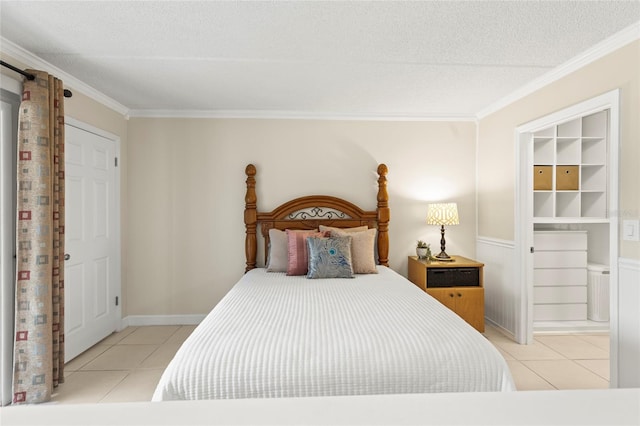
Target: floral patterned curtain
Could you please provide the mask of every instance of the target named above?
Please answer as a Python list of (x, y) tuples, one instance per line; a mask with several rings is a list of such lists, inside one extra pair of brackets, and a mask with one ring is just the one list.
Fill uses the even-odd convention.
[(64, 189), (64, 102), (62, 82), (42, 71), (28, 70), (36, 79), (25, 81), (19, 115), (17, 185), (17, 223), (16, 242), (17, 246), (16, 307), (14, 358), (13, 404), (49, 402), (54, 388), (64, 381)]

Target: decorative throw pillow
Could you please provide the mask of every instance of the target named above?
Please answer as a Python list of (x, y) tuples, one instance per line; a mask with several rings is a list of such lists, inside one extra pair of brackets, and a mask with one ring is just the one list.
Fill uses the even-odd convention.
[(266, 270), (269, 272), (286, 272), (288, 263), (288, 253), (287, 236), (285, 231), (272, 228), (273, 229), (269, 229), (269, 242), (267, 262), (267, 266)]
[(335, 231), (333, 230), (350, 233), (353, 232), (359, 232), (366, 231), (369, 227), (366, 225), (348, 228), (341, 228), (328, 226), (320, 225), (319, 228), (320, 231)]
[(317, 238), (308, 237), (307, 242), (309, 253), (309, 264), (307, 278), (353, 278), (354, 276), (351, 260), (351, 236), (343, 237)]
[(325, 237), (329, 233), (319, 232), (316, 230), (286, 230), (288, 255), (286, 274), (289, 275), (306, 275), (308, 268), (308, 253), (306, 241), (306, 238), (311, 236), (316, 237)]
[(359, 232), (344, 232), (341, 230), (332, 230), (330, 234), (332, 237), (337, 236), (351, 236), (352, 240), (351, 245), (351, 252), (353, 269), (355, 274), (374, 274), (379, 272), (376, 268), (375, 245), (375, 240), (377, 231), (374, 227), (365, 231)]

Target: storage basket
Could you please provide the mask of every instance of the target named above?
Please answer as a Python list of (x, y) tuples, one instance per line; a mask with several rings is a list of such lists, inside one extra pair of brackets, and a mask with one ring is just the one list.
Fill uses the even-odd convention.
[(575, 165), (570, 166), (556, 166), (556, 190), (579, 190), (579, 166)]
[(533, 178), (534, 184), (534, 190), (552, 190), (552, 166), (534, 166), (534, 174)]

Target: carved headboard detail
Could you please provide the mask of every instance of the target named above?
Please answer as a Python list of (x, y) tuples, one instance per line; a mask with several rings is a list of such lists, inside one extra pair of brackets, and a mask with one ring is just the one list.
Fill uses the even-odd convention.
[[(258, 212), (257, 207), (257, 199), (255, 189), (256, 182), (255, 177), (257, 168), (252, 164), (248, 164), (245, 170), (247, 176), (246, 187), (244, 219), (246, 231), (245, 244), (246, 265), (245, 272), (255, 268), (257, 252), (257, 223), (261, 224), (261, 232), (264, 238), (266, 248), (269, 242), (269, 229), (316, 229), (321, 225), (337, 227), (350, 227), (366, 225), (370, 228), (377, 228), (377, 255), (379, 264), (388, 266), (388, 256), (389, 246), (388, 225), (390, 217), (390, 211), (388, 206), (387, 175), (388, 170), (386, 164), (380, 164), (377, 169), (378, 177), (377, 207), (376, 211), (366, 211), (361, 209), (353, 203), (340, 198), (324, 195), (313, 195), (297, 198), (284, 203), (270, 212)], [(265, 248), (265, 259), (267, 251)]]

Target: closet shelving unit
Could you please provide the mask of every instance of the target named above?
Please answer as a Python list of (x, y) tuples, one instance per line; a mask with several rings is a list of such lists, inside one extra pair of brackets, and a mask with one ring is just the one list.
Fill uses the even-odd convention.
[(609, 223), (608, 200), (608, 134), (609, 110), (602, 110), (547, 127), (533, 134), (533, 205), (534, 247), (533, 318), (536, 323), (546, 322), (543, 327), (564, 327), (567, 321), (587, 322), (588, 316), (588, 233), (587, 229)]
[[(563, 123), (552, 126), (533, 134), (534, 188), (538, 177), (536, 172), (542, 167), (546, 173), (551, 173), (550, 186), (544, 189), (534, 189), (533, 199), (534, 223), (591, 223), (606, 222), (608, 217), (607, 201), (608, 125), (608, 111), (604, 110), (590, 115), (579, 117)], [(574, 184), (566, 184), (565, 174), (578, 173)]]

